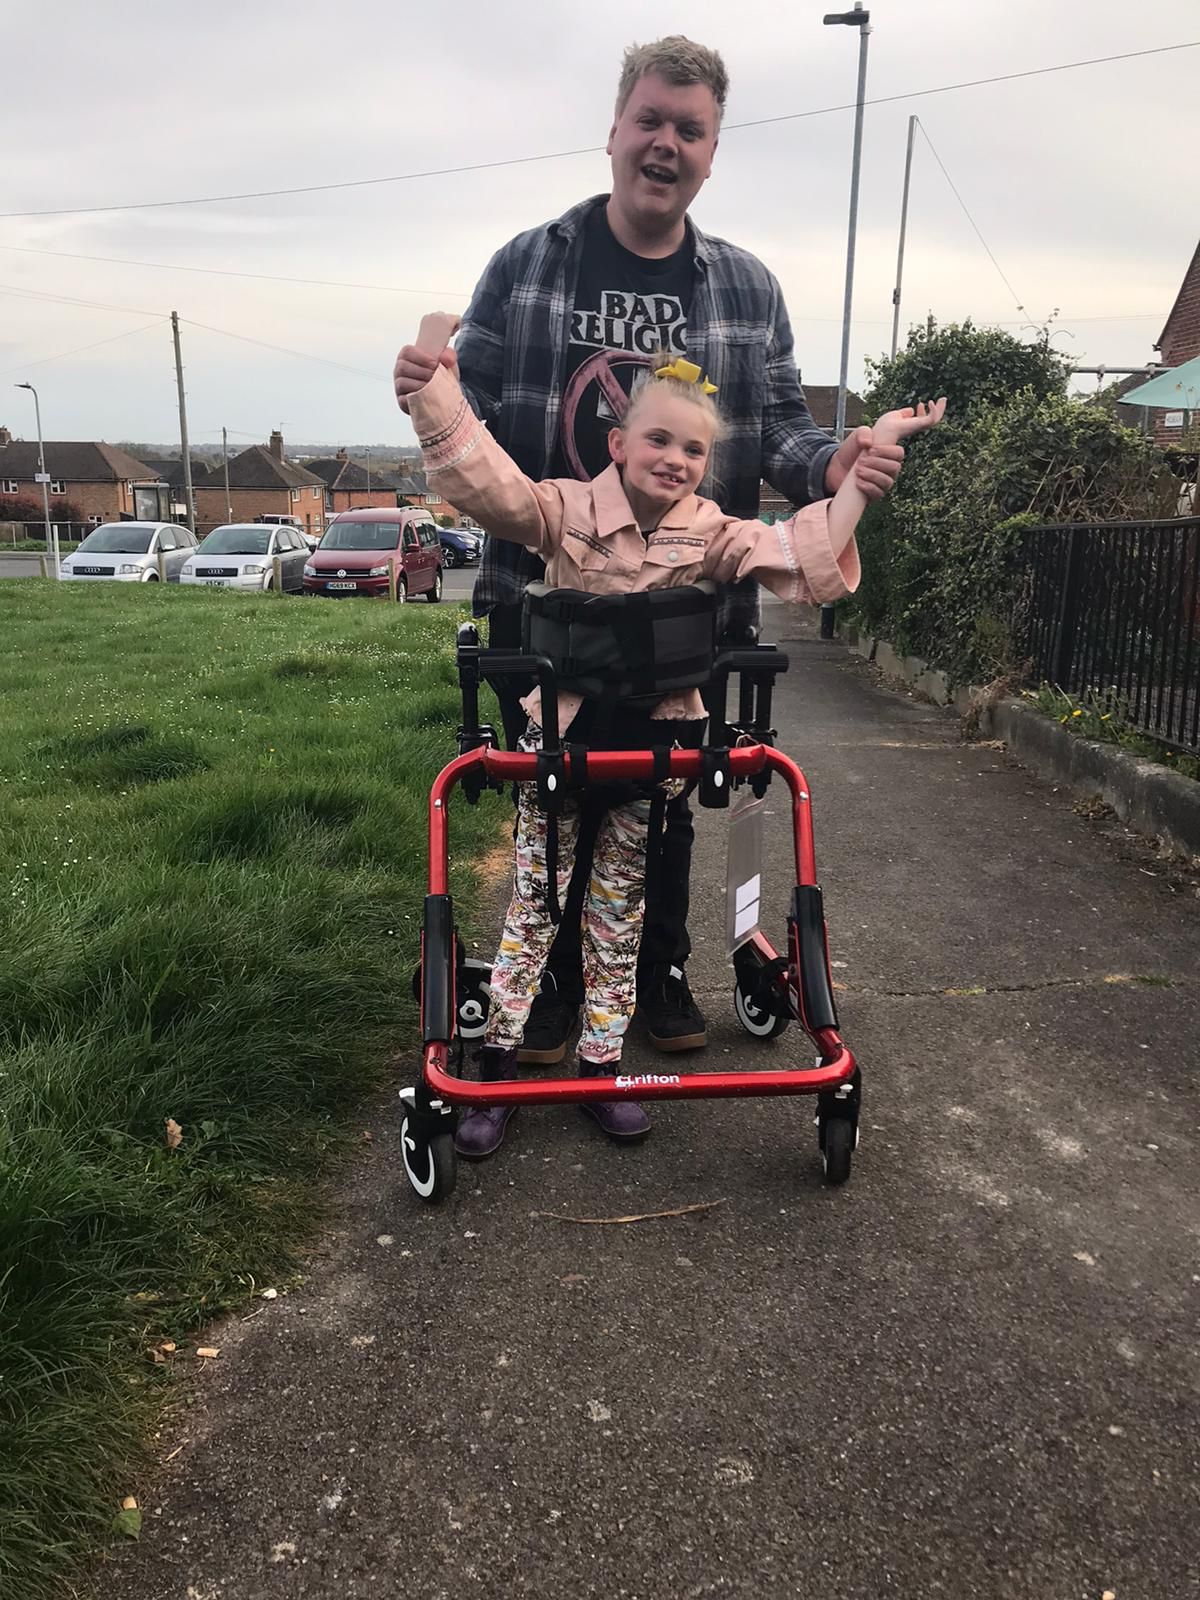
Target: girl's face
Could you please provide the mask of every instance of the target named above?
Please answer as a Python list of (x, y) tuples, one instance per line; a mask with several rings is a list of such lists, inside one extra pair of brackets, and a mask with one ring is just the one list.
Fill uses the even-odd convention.
[(610, 453), (622, 470), (623, 481), (633, 509), (638, 510), (634, 495), (645, 510), (662, 513), (696, 491), (705, 473), (714, 437), (713, 423), (700, 407), (665, 390), (658, 392), (652, 390), (640, 396), (624, 428), (611, 430), (609, 437)]

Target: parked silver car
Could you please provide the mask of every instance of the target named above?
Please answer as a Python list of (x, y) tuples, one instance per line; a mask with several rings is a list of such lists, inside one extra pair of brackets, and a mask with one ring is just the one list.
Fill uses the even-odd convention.
[(196, 547), (195, 537), (188, 527), (168, 523), (129, 521), (101, 525), (88, 534), (75, 551), (60, 563), (60, 576), (65, 580), (88, 580), (101, 579), (130, 582), (157, 582), (160, 578), (160, 561), (167, 582), (178, 582), (181, 569)]
[(303, 569), (310, 552), (301, 530), (289, 525), (225, 524), (212, 530), (189, 556), (182, 568), (181, 581), (184, 585), (199, 585), (248, 590), (269, 590), (275, 587), (275, 562), (278, 557), (280, 586), (286, 592), (302, 592)]

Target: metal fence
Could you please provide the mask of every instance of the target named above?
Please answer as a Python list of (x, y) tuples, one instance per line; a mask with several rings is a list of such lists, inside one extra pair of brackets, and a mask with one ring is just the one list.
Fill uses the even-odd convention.
[(1177, 520), (1048, 526), (1030, 529), (1025, 545), (1027, 588), (1021, 608), (1021, 625), (1033, 677), (1078, 697), (1105, 703), (1130, 726), (1188, 750), (1200, 750), (1200, 517)]

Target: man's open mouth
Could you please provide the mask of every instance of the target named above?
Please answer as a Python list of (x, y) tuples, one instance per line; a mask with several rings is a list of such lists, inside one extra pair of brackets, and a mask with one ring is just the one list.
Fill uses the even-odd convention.
[(650, 164), (646, 164), (640, 169), (643, 175), (650, 181), (657, 184), (670, 185), (677, 181), (677, 176), (672, 170)]

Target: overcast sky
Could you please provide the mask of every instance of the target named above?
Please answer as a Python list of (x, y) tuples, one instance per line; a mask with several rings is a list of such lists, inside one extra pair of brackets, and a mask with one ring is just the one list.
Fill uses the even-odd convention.
[[(292, 442), (412, 441), (390, 395), (390, 363), (427, 309), (461, 310), (490, 254), (509, 237), (608, 187), (607, 136), (620, 57), (625, 44), (679, 30), (722, 50), (732, 78), (726, 125), (845, 104), (855, 93), (856, 31), (821, 26), (826, 0), (672, 0), (658, 8), (623, 0), (588, 6), (543, 0), (461, 0), (455, 5), (222, 0), (187, 7), (146, 0), (48, 0), (7, 10), (0, 212), (96, 207), (373, 178), (597, 147), (591, 152), (497, 169), (292, 196), (135, 211), (0, 218), (0, 421), (33, 438), (32, 399), (7, 385), (27, 378), (38, 386), (47, 438), (179, 440), (168, 312), (207, 326), (182, 328), (193, 441), (261, 442), (275, 426)], [(888, 348), (907, 117), (916, 113), (1025, 311), (1014, 300), (918, 133), (904, 281), (905, 317), (1039, 323), (1059, 308), (1057, 344), (1081, 364), (1135, 365), (1148, 360), (1200, 234), (1194, 152), (1200, 147), (1200, 49), (913, 98), (918, 90), (1200, 38), (1200, 4), (1134, 7), (1125, 0), (873, 0), (867, 98), (897, 97), (866, 112), (850, 379), (861, 385), (864, 358)], [(728, 126), (693, 214), (700, 227), (754, 250), (781, 279), (806, 379), (838, 381), (852, 111), (839, 111), (755, 127)], [(365, 287), (323, 287), (165, 269), (168, 265), (352, 282)], [(153, 268), (25, 253), (35, 249), (163, 264)]]

